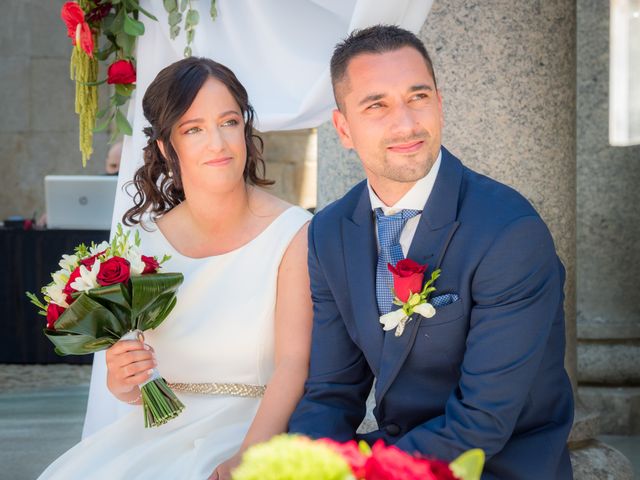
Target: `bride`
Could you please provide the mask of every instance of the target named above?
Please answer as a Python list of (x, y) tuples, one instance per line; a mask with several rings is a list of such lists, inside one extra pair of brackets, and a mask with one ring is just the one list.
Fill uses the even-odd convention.
[(156, 330), (145, 332), (146, 341), (120, 341), (107, 351), (107, 385), (112, 394), (122, 402), (140, 406), (140, 384), (149, 378), (149, 371), (156, 366), (187, 408), (176, 418), (159, 427), (145, 429), (141, 407), (85, 439), (55, 461), (41, 474), (41, 479), (128, 478), (227, 479), (246, 448), (286, 430), (288, 419), (302, 394), (308, 366), (312, 312), (307, 265), (306, 227), (310, 216), (305, 210), (290, 205), (257, 187), (272, 183), (263, 178), (262, 141), (253, 134), (254, 113), (244, 88), (228, 68), (209, 59), (192, 57), (177, 62), (162, 70), (148, 88), (143, 99), (144, 114), (151, 126), (144, 130), (148, 137), (143, 166), (134, 174), (135, 204), (123, 219), (140, 233), (142, 250), (148, 255), (172, 255), (162, 270), (185, 274), (174, 311)]

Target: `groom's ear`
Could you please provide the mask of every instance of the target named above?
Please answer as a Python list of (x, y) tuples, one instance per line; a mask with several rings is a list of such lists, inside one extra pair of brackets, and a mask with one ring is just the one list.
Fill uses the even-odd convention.
[(344, 147), (348, 149), (354, 149), (354, 145), (351, 136), (348, 123), (344, 114), (338, 109), (334, 109), (332, 116), (333, 125), (337, 132), (341, 142)]

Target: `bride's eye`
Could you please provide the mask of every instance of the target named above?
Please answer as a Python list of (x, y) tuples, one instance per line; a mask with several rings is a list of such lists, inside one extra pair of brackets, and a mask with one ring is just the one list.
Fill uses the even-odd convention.
[(229, 119), (222, 123), (222, 126), (235, 126), (239, 124), (239, 122), (235, 119)]
[(198, 132), (201, 131), (200, 127), (193, 127), (184, 132), (186, 134), (193, 134)]

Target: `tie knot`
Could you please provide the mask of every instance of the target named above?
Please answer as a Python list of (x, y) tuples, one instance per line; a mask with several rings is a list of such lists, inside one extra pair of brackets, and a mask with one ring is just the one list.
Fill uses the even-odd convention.
[(399, 243), (400, 234), (407, 220), (421, 213), (421, 211), (419, 210), (404, 209), (392, 215), (384, 215), (381, 208), (376, 208), (375, 213), (378, 224), (378, 236), (381, 247), (385, 247)]

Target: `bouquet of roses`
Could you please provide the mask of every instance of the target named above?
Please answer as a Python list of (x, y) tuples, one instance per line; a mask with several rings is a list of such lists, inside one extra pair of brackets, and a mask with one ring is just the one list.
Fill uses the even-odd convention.
[(253, 446), (244, 453), (241, 465), (231, 473), (234, 480), (479, 480), (484, 462), (484, 452), (479, 449), (473, 449), (466, 452), (449, 464), (435, 459), (411, 455), (393, 446), (386, 446), (381, 439), (370, 448), (363, 440), (358, 445), (354, 440), (344, 443), (339, 443), (328, 439), (312, 440), (303, 436), (283, 434), (275, 437), (267, 442)]
[[(132, 240), (130, 231), (125, 232), (119, 224), (112, 242), (93, 243), (88, 247), (82, 244), (75, 248), (73, 255), (63, 255), (59, 263), (61, 269), (52, 274), (53, 281), (41, 289), (44, 300), (27, 291), (27, 295), (47, 321), (44, 333), (55, 346), (55, 351), (60, 355), (78, 355), (92, 353), (106, 349), (121, 339), (129, 340), (139, 338), (143, 331), (159, 326), (176, 305), (176, 291), (184, 279), (182, 273), (157, 273), (163, 263), (171, 257), (165, 255), (163, 259), (142, 255), (140, 249), (140, 239), (137, 231)], [(146, 427), (161, 425), (180, 413), (184, 406), (155, 369), (151, 379), (140, 387)]]

